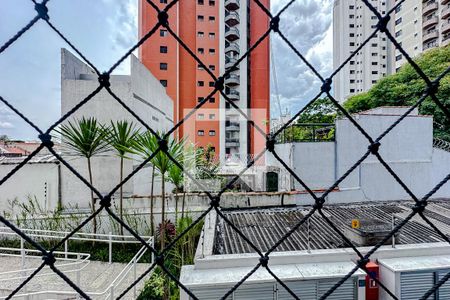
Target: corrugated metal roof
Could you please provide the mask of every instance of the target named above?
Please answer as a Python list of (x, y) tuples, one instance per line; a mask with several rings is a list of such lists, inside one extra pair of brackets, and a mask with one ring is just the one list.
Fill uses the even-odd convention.
[[(245, 209), (229, 210), (223, 211), (224, 215), (238, 228), (243, 232), (245, 236), (261, 250), (265, 252), (298, 223), (313, 207), (307, 206), (297, 206), (299, 207)], [(397, 225), (411, 212), (413, 201), (398, 201), (400, 202), (364, 203), (329, 205), (323, 209), (324, 213), (341, 231), (350, 226), (352, 219), (376, 219), (392, 224), (392, 218), (394, 214)], [(343, 240), (317, 212), (310, 218), (310, 222), (306, 222), (292, 233), (290, 237), (279, 246), (275, 251), (286, 251), (307, 250), (309, 245), (309, 249), (329, 249), (346, 247)], [(250, 253), (255, 252), (245, 240), (226, 222), (218, 216), (218, 221), (214, 249), (214, 254), (227, 254)], [(419, 217), (415, 217), (401, 229), (398, 244), (410, 244), (440, 242), (444, 240)], [(432, 201), (427, 207), (425, 215), (441, 230), (450, 237), (450, 200)]]

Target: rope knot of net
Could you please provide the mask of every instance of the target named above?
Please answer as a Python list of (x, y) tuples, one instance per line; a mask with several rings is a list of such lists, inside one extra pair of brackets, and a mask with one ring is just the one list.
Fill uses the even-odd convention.
[(372, 144), (368, 146), (368, 150), (369, 150), (371, 154), (375, 155), (378, 154), (379, 150), (379, 149), (381, 145), (379, 142), (376, 142), (372, 143)]
[(280, 20), (279, 16), (276, 16), (272, 18), (270, 22), (270, 27), (273, 31), (278, 33), (279, 31), (279, 24)]
[(379, 19), (379, 21), (377, 25), (377, 28), (380, 32), (385, 33), (387, 32), (387, 27), (388, 23), (390, 20), (390, 15), (387, 15)]
[(38, 14), (39, 18), (40, 18), (44, 20), (49, 20), (48, 11), (48, 9), (45, 4), (41, 3), (36, 3), (35, 5), (35, 9)]
[(166, 139), (162, 138), (158, 140), (158, 143), (160, 151), (164, 152), (165, 154), (168, 150), (168, 143)]
[(215, 196), (211, 199), (210, 203), (210, 206), (214, 208), (218, 208), (220, 205), (220, 197), (216, 196)]
[(276, 151), (275, 150), (275, 147), (276, 141), (274, 137), (270, 136), (270, 138), (269, 136), (266, 142), (266, 147), (267, 151), (272, 152)]
[(41, 141), (43, 146), (47, 148), (51, 148), (55, 145), (54, 144), (51, 139), (52, 138), (50, 134), (48, 133), (43, 133), (45, 134), (41, 134), (38, 136)]
[(103, 197), (100, 202), (100, 205), (103, 207), (109, 208), (111, 205), (111, 197), (108, 195), (107, 195)]
[(322, 197), (318, 198), (317, 198), (314, 205), (313, 204), (314, 209), (319, 210), (321, 210), (322, 209), (325, 202), (325, 199)]
[(321, 87), (321, 92), (326, 93), (328, 94), (331, 90), (332, 79), (331, 78), (327, 78), (324, 82), (322, 86)]
[(159, 255), (155, 257), (155, 261), (156, 265), (160, 266), (164, 266), (164, 259), (165, 261), (164, 255)]
[(158, 14), (158, 20), (160, 25), (161, 23), (161, 26), (166, 27), (168, 26), (168, 20), (169, 16), (167, 12), (165, 11), (160, 11)]
[(99, 76), (98, 80), (101, 86), (106, 88), (110, 87), (110, 75), (107, 73), (105, 72)]
[(262, 267), (266, 268), (268, 265), (269, 260), (269, 256), (265, 255), (266, 256), (261, 257), (259, 260)]
[(357, 264), (359, 268), (365, 268), (366, 266), (370, 261), (370, 259), (366, 257), (364, 257), (357, 261)]
[(439, 87), (440, 82), (438, 81), (434, 81), (429, 84), (427, 90), (426, 88), (426, 93), (430, 94), (428, 95), (433, 95), (437, 94)]
[(426, 200), (422, 200), (417, 202), (416, 203), (413, 208), (412, 208), (414, 212), (419, 213), (423, 213), (423, 212), (425, 209), (427, 205), (428, 204)]
[(224, 79), (222, 76), (218, 78), (217, 79), (214, 84), (215, 89), (219, 91), (222, 91), (224, 88)]
[(56, 261), (55, 257), (54, 257), (53, 253), (49, 252), (48, 252), (44, 255), (43, 255), (42, 259), (46, 265), (51, 266), (53, 266)]

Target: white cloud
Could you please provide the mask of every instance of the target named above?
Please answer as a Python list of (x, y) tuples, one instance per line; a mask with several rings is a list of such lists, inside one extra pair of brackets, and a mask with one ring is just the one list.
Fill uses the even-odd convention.
[(14, 125), (12, 123), (8, 122), (0, 121), (0, 129), (10, 129), (14, 128)]
[[(327, 77), (332, 71), (332, 0), (297, 0), (280, 17), (280, 30), (293, 45), (313, 66), (323, 77)], [(272, 48), (278, 80), (278, 92), (283, 112), (288, 109), (293, 115), (315, 96), (320, 90), (321, 82), (314, 74), (288, 46), (285, 42), (275, 34), (272, 38)], [(277, 116), (279, 112), (274, 86), (272, 85), (271, 105), (273, 116)], [(277, 13), (288, 1), (275, 0), (272, 4), (272, 12)]]

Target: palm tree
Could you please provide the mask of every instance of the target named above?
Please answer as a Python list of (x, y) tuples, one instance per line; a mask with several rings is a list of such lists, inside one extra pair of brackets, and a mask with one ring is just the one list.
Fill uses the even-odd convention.
[[(151, 161), (153, 165), (159, 172), (162, 178), (161, 185), (162, 195), (161, 218), (162, 218), (161, 225), (162, 223), (160, 237), (161, 249), (164, 249), (165, 243), (165, 183), (166, 175), (173, 163), (165, 152), (159, 151), (154, 155)], [(155, 153), (159, 147), (158, 138), (153, 133), (146, 131), (145, 133), (139, 134), (134, 142), (132, 147), (136, 153), (139, 153), (143, 159), (146, 159)], [(184, 143), (175, 141), (173, 138), (168, 141), (168, 149), (167, 151), (175, 160), (180, 161)], [(151, 199), (151, 219), (153, 215), (152, 208), (153, 199)], [(160, 136), (164, 136), (164, 133), (156, 133)]]
[[(73, 121), (75, 122), (73, 123), (69, 121), (67, 124), (63, 124), (58, 131), (61, 135), (63, 144), (71, 151), (78, 155), (85, 157), (87, 160), (87, 165), (89, 176), (89, 183), (93, 185), (91, 161), (91, 158), (95, 155), (108, 151), (109, 146), (105, 138), (105, 131), (101, 125), (100, 126), (94, 117), (88, 118), (83, 117), (82, 119)], [(91, 188), (91, 207), (93, 214), (95, 211), (95, 204), (94, 193)], [(93, 222), (93, 232), (96, 233), (97, 229), (97, 221), (94, 215)]]
[[(173, 183), (175, 186), (175, 193), (177, 194), (183, 192), (184, 192), (183, 183), (184, 178), (183, 173), (183, 171), (177, 165), (173, 164), (172, 164), (168, 172), (168, 177), (169, 181)], [(177, 224), (178, 212), (178, 196), (174, 195), (175, 205), (175, 224)], [(183, 200), (183, 204), (182, 217), (184, 216), (184, 202)], [(183, 199), (184, 200), (184, 196)]]
[[(105, 128), (106, 132), (106, 138), (110, 146), (115, 150), (117, 154), (120, 158), (120, 182), (122, 182), (123, 178), (124, 159), (127, 158), (126, 154), (131, 152), (129, 150), (132, 146), (134, 141), (139, 134), (139, 130), (134, 126), (132, 122), (125, 121), (120, 121), (112, 122), (111, 120), (111, 125), (109, 127)], [(119, 209), (120, 217), (123, 221), (123, 184), (120, 187), (120, 194)], [(120, 234), (123, 235), (123, 226), (121, 223), (120, 230)]]

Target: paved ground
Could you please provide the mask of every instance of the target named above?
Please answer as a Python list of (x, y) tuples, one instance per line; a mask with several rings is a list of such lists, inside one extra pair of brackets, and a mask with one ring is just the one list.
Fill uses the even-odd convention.
[[(56, 261), (55, 266), (66, 274), (73, 282), (77, 283), (77, 272), (73, 271), (75, 269), (83, 268), (79, 273), (79, 282), (78, 286), (87, 293), (102, 293), (107, 291), (103, 296), (92, 296), (93, 299), (105, 299), (109, 294), (109, 288), (111, 283), (125, 267), (127, 264), (117, 263), (110, 264), (96, 261), (90, 261), (73, 266), (61, 266), (68, 261)], [(74, 290), (64, 281), (50, 269), (45, 267), (41, 272), (26, 285), (26, 290), (22, 289), (20, 293), (43, 291), (60, 291), (73, 292)], [(21, 258), (17, 257), (5, 256), (0, 253), (0, 300), (6, 296), (21, 283), (23, 279), (16, 278), (21, 273), (7, 274), (3, 272), (16, 271), (21, 270)], [(134, 281), (134, 272), (132, 269), (129, 274), (124, 279), (114, 290), (114, 296), (116, 297), (128, 286)], [(37, 268), (42, 262), (41, 257), (32, 258), (28, 257), (25, 261), (25, 268)], [(47, 294), (39, 297), (34, 297), (29, 299), (75, 299), (74, 297), (68, 296), (55, 296)], [(137, 264), (136, 273), (137, 277), (147, 269), (150, 264)], [(133, 289), (122, 299), (135, 299)], [(137, 296), (140, 290), (143, 286), (144, 282), (142, 279), (136, 286)], [(23, 297), (19, 297), (16, 299), (23, 299)]]

